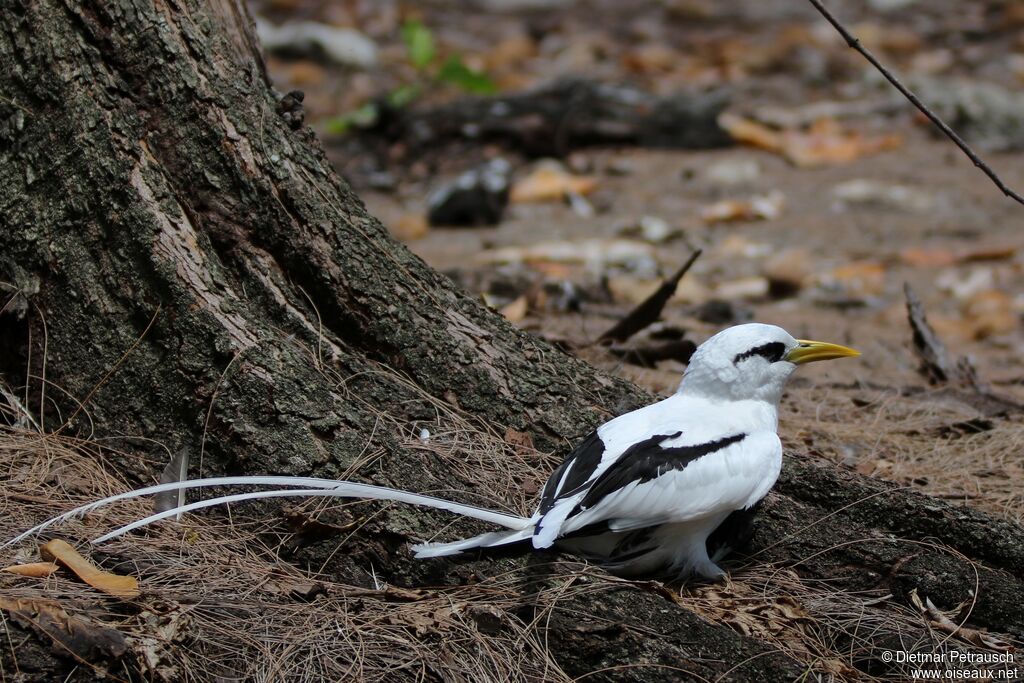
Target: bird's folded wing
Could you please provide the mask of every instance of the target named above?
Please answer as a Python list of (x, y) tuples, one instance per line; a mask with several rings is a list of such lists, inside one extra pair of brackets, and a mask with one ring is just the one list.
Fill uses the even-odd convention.
[(765, 495), (777, 477), (782, 449), (774, 433), (758, 431), (753, 434), (737, 432), (699, 443), (688, 443), (679, 433), (654, 435), (633, 444), (603, 470), (585, 488), (574, 495), (556, 500), (538, 524), (535, 546), (545, 547), (560, 536), (605, 521), (611, 529), (619, 531), (672, 522), (686, 521), (746, 507)]

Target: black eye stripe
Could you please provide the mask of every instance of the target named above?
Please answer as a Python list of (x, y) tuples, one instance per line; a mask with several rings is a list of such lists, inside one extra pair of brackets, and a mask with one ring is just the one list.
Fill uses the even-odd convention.
[(781, 360), (787, 350), (784, 343), (780, 342), (771, 342), (753, 348), (747, 351), (738, 354), (733, 358), (733, 363), (736, 364), (742, 360), (755, 356), (760, 356), (773, 363)]

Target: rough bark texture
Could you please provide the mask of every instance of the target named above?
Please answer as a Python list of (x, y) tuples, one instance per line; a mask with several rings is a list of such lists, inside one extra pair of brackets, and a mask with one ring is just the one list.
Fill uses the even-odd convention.
[[(395, 243), (331, 169), (308, 129), (293, 131), (277, 112), (244, 7), (234, 2), (86, 1), (5, 2), (0, 32), (0, 278), (11, 287), (0, 338), (0, 371), (12, 384), (29, 383), (55, 428), (76, 408), (69, 396), (88, 402), (64, 430), (126, 439), (140, 460), (118, 463), (135, 477), (150, 481), (167, 457), (142, 437), (203, 454), (202, 471), (355, 476), (414, 490), (489, 491), (453, 463), (412, 453), (402, 445), (420, 422), (436, 423), (443, 409), (474, 417), (500, 435), (508, 427), (530, 434), (537, 446), (558, 456), (600, 421), (651, 400), (643, 392), (516, 330)], [(1024, 593), (1024, 532), (1018, 526), (793, 456), (751, 545), (756, 560), (795, 566), (802, 577), (828, 579), (836, 590), (888, 589), (901, 601), (913, 588), (950, 607), (970, 597), (978, 570), (977, 603), (969, 623), (1024, 637), (1019, 597)], [(681, 667), (707, 679), (782, 680), (798, 678), (805, 668), (775, 647), (712, 622), (636, 586), (625, 584), (613, 592), (574, 597), (545, 624), (557, 664), (571, 675), (624, 665), (593, 680), (675, 680), (679, 669), (635, 667), (640, 663)], [(336, 556), (333, 543), (296, 550), (295, 561), (317, 563), (356, 582), (370, 562), (393, 585), (448, 584), (476, 574), (523, 568), (524, 560), (413, 562), (404, 547), (406, 538), (427, 536), (443, 516), (393, 507)], [(939, 540), (962, 555), (914, 545)], [(532, 454), (530, 465), (542, 470), (552, 463)], [(620, 624), (617, 628), (586, 628), (592, 620)]]

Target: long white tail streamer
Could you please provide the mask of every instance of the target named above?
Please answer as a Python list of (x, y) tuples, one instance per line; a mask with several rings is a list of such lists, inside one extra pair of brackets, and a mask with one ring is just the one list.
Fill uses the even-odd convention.
[[(332, 496), (395, 501), (435, 508), (498, 525), (515, 530), (521, 529), (530, 523), (529, 519), (419, 494), (373, 485), (327, 479), (304, 477), (260, 476), (239, 476), (198, 479), (151, 486), (119, 494), (83, 505), (48, 520), (1, 544), (0, 548), (16, 543), (51, 526), (85, 514), (100, 507), (119, 501), (167, 491), (216, 486), (246, 485), (303, 487), (332, 491), (327, 495)], [(261, 497), (257, 494), (266, 492), (252, 492), (238, 495), (237, 501)], [(186, 508), (176, 508), (167, 511), (175, 513)]]
[(290, 489), (252, 492), (230, 495), (198, 501), (182, 506), (163, 511), (121, 527), (93, 540), (92, 544), (99, 544), (117, 537), (136, 529), (178, 514), (213, 506), (262, 498), (289, 497), (295, 496), (302, 497), (324, 496), (329, 497), (340, 495), (329, 489)]

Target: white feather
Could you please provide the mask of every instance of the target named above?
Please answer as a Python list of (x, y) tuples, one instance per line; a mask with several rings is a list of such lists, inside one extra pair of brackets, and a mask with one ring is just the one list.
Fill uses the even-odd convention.
[[(51, 526), (83, 515), (103, 506), (119, 501), (167, 491), (215, 486), (248, 485), (302, 487), (331, 490), (333, 496), (388, 500), (426, 506), (500, 525), (518, 531), (531, 523), (529, 519), (427, 496), (378, 486), (320, 478), (273, 476), (238, 476), (209, 478), (155, 485), (119, 494), (83, 505), (43, 522), (1, 545), (0, 548), (16, 543)], [(249, 493), (236, 500), (245, 500), (244, 496), (257, 497), (256, 493)], [(176, 515), (179, 508), (175, 507), (167, 511)]]

